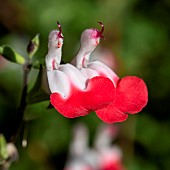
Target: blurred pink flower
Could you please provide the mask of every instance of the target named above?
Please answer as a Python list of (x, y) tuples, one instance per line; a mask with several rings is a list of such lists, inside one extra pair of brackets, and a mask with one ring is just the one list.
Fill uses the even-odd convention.
[(102, 151), (100, 153), (100, 170), (124, 170), (122, 163), (122, 154), (120, 149), (116, 147), (110, 147), (106, 148)]
[(117, 70), (118, 66), (118, 62), (116, 57), (111, 50), (105, 47), (99, 47), (101, 48), (97, 48), (92, 54), (89, 60), (90, 62), (98, 60), (99, 61), (100, 61), (106, 65), (111, 69), (113, 70)]
[(76, 124), (74, 127), (74, 131), (72, 140), (70, 144), (68, 160), (66, 162), (64, 170), (86, 170), (84, 169), (91, 170), (124, 170), (124, 168), (122, 160), (122, 152), (120, 148), (112, 143), (116, 138), (118, 134), (118, 127), (114, 126), (102, 126), (97, 129), (97, 135), (96, 135), (93, 147), (90, 148), (88, 143), (89, 143), (88, 137), (89, 135), (87, 127), (83, 124)]

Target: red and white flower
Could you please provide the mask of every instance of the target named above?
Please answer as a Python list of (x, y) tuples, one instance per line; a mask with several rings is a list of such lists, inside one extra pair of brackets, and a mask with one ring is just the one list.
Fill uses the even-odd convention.
[(58, 22), (59, 31), (57, 30), (52, 31), (49, 36), (49, 48), (48, 53), (46, 57), (47, 75), (48, 77), (49, 87), (52, 93), (50, 97), (51, 104), (63, 115), (66, 117), (72, 118), (89, 114), (92, 111), (96, 111), (97, 116), (102, 120), (107, 123), (121, 122), (127, 119), (128, 115), (126, 113), (134, 114), (142, 110), (143, 107), (147, 104), (148, 98), (148, 93), (147, 88), (143, 80), (135, 76), (127, 76), (121, 79), (117, 76), (115, 72), (106, 65), (100, 61), (94, 61), (90, 62), (89, 59), (91, 54), (99, 43), (101, 38), (103, 38), (102, 34), (104, 30), (104, 25), (100, 21), (99, 23), (102, 27), (101, 32), (96, 29), (87, 29), (82, 33), (81, 38), (81, 45), (78, 53), (75, 59), (77, 65), (66, 64), (62, 65), (60, 64), (61, 58), (61, 52), (63, 41), (63, 37), (61, 31), (61, 27)]
[[(114, 95), (111, 91), (115, 89), (114, 88), (113, 83), (107, 78), (99, 76), (90, 79), (82, 73), (79, 69), (74, 66), (70, 64), (60, 64), (61, 56), (62, 45), (58, 46), (59, 41), (63, 42), (63, 35), (61, 38), (61, 27), (58, 22), (59, 30), (55, 30), (51, 32), (49, 36), (48, 53), (46, 57), (47, 74), (49, 86), (51, 92), (50, 101), (51, 103), (56, 109), (60, 113), (65, 117), (72, 118), (86, 115), (92, 111), (98, 109), (105, 107), (112, 102)], [(110, 89), (110, 91), (107, 90)]]

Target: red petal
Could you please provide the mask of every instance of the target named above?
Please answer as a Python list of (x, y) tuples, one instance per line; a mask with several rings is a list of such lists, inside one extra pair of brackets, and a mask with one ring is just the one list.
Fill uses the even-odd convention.
[(121, 122), (126, 120), (128, 116), (128, 115), (124, 113), (129, 113), (133, 114), (141, 111), (143, 107), (147, 104), (148, 100), (148, 91), (146, 85), (143, 80), (137, 77), (133, 76), (127, 76), (120, 80), (117, 84), (115, 99), (113, 102), (106, 107), (102, 109), (97, 110), (96, 113), (98, 117), (102, 120), (107, 123)]
[(89, 109), (90, 110), (96, 110), (105, 107), (113, 101), (115, 96), (115, 89), (114, 85), (110, 79), (103, 77), (95, 77), (89, 80), (85, 95), (84, 96), (84, 101), (85, 107)]
[(129, 113), (133, 114), (141, 111), (143, 107), (147, 104), (148, 100), (148, 91), (145, 83), (142, 79), (135, 76), (127, 76), (123, 78), (118, 82), (116, 90), (116, 94), (115, 107), (116, 107), (121, 111), (125, 113)]
[(50, 99), (51, 103), (56, 109), (60, 113), (64, 116), (70, 118), (78, 117), (87, 115), (90, 111), (97, 109), (99, 109), (106, 106), (113, 101), (113, 100), (115, 93), (115, 88), (112, 82), (108, 78), (100, 77), (94, 77), (88, 81), (87, 87), (84, 92), (80, 90), (75, 87), (72, 87), (71, 93), (69, 97), (65, 98), (62, 97), (59, 93), (55, 93), (51, 94)]
[(69, 97), (68, 98), (64, 98), (58, 93), (52, 93), (50, 97), (50, 101), (51, 103), (59, 113), (66, 117), (71, 118), (77, 117), (80, 116), (84, 116), (88, 114), (89, 112), (83, 106), (83, 101), (82, 96), (83, 92), (82, 92), (75, 87), (72, 87), (71, 93)]
[(108, 123), (122, 122), (126, 120), (128, 116), (129, 115), (125, 114), (119, 110), (114, 106), (114, 103), (113, 103), (111, 104), (110, 104), (106, 107), (102, 109), (97, 110), (96, 113), (99, 118), (105, 122)]

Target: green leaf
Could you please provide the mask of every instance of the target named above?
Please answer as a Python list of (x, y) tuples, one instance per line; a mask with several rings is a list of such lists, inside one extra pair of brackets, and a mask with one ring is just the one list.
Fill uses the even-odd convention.
[(0, 164), (2, 164), (8, 157), (9, 156), (7, 150), (7, 144), (5, 139), (3, 135), (1, 133), (0, 135)]
[(52, 108), (49, 112), (49, 108), (47, 111), (48, 104), (49, 106), (49, 101), (41, 101), (43, 102), (39, 102), (27, 105), (27, 106), (24, 113), (24, 120), (27, 121), (33, 120), (42, 117), (40, 116), (44, 116), (45, 113), (51, 112)]
[(32, 59), (32, 58), (37, 51), (39, 47), (40, 42), (39, 39), (39, 34), (37, 34), (29, 43), (27, 47), (27, 52), (29, 56), (30, 59)]
[(1, 55), (8, 60), (15, 63), (23, 65), (23, 63), (24, 65), (26, 61), (24, 57), (19, 54), (14, 50), (10, 47), (5, 45), (1, 46), (0, 47), (0, 55)]
[(46, 93), (41, 89), (40, 88), (37, 92), (33, 93), (33, 91), (29, 94), (27, 98), (28, 104), (31, 104), (43, 101), (48, 100), (49, 100), (49, 95)]

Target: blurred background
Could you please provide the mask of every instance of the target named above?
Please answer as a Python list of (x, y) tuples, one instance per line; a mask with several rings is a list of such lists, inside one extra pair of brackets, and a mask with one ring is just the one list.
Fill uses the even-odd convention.
[[(135, 75), (144, 79), (148, 87), (149, 93), (149, 100), (148, 104), (141, 113), (134, 115), (129, 115), (128, 120), (122, 123), (115, 123), (119, 128), (119, 133), (112, 143), (118, 145), (122, 153), (122, 163), (126, 170), (168, 170), (170, 167), (170, 113), (169, 109), (170, 95), (170, 24), (169, 20), (170, 16), (170, 0), (104, 0), (76, 0), (72, 1), (66, 0), (58, 1), (60, 0), (0, 0), (0, 45), (7, 44), (26, 57), (26, 48), (29, 41), (35, 34), (40, 33), (40, 47), (34, 59), (44, 64), (44, 59), (47, 52), (48, 35), (50, 31), (57, 28), (56, 21), (58, 20), (62, 26), (64, 38), (63, 56), (62, 60), (69, 63), (75, 55), (79, 47), (79, 43), (81, 32), (87, 28), (100, 28), (97, 22), (102, 21), (105, 26), (104, 34), (105, 38), (96, 49), (102, 55), (109, 58), (114, 63), (110, 67), (121, 77), (128, 75)], [(43, 101), (27, 105), (24, 117), (26, 124), (24, 130), (27, 134), (28, 145), (25, 149), (21, 147), (21, 142), (22, 136), (20, 136), (16, 145), (19, 152), (19, 160), (10, 166), (10, 170), (16, 170), (21, 169), (28, 170), (32, 169), (39, 170), (63, 170), (68, 159), (70, 144), (73, 139), (72, 130), (75, 124), (79, 122), (83, 123), (89, 132), (88, 146), (92, 147), (95, 140), (95, 135), (98, 129), (103, 123), (94, 113), (84, 117), (73, 119), (67, 119), (62, 116), (53, 109), (47, 109), (50, 100)], [(22, 92), (22, 66), (7, 61), (0, 55), (0, 132), (9, 140), (14, 123)], [(28, 91), (32, 89), (38, 74), (38, 69), (33, 69), (30, 74)]]

